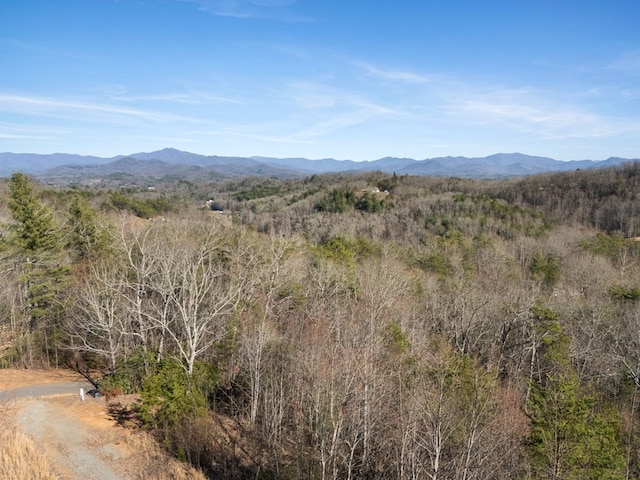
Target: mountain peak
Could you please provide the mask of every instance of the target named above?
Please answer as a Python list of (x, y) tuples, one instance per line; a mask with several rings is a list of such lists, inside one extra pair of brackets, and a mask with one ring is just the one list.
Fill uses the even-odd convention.
[(574, 170), (578, 168), (593, 168), (616, 165), (633, 160), (616, 157), (601, 161), (588, 160), (564, 162), (545, 157), (533, 156), (520, 153), (498, 153), (485, 157), (468, 158), (452, 156), (420, 160), (387, 156), (376, 160), (360, 162), (349, 160), (336, 160), (331, 158), (316, 160), (301, 158), (240, 157), (206, 156), (168, 147), (161, 150), (107, 158), (66, 154), (52, 154), (48, 155), (30, 154), (0, 153), (0, 176), (8, 176), (17, 171), (43, 176), (53, 168), (65, 165), (81, 166), (81, 171), (97, 175), (99, 171), (91, 168), (107, 165), (119, 160), (118, 164), (109, 166), (109, 171), (124, 171), (128, 160), (165, 162), (167, 171), (177, 172), (173, 166), (198, 167), (227, 176), (270, 176), (287, 177), (334, 172), (362, 172), (378, 170), (384, 172), (411, 175), (448, 176), (482, 178), (495, 178), (521, 176), (551, 171)]

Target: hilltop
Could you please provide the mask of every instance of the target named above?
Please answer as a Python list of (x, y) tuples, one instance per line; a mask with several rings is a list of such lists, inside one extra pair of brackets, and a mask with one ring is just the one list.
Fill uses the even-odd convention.
[(252, 176), (283, 178), (293, 178), (316, 174), (344, 172), (358, 173), (376, 171), (401, 175), (434, 176), (472, 178), (499, 178), (516, 177), (547, 172), (606, 167), (636, 160), (616, 157), (600, 160), (559, 161), (551, 158), (515, 153), (499, 153), (485, 157), (472, 157), (451, 156), (417, 160), (410, 158), (385, 157), (375, 160), (358, 162), (350, 160), (260, 157), (237, 157), (197, 154), (169, 148), (153, 152), (128, 154), (107, 158), (59, 153), (47, 155), (24, 153), (0, 153), (0, 176), (6, 177), (17, 171), (33, 175), (43, 180), (59, 183), (85, 181), (89, 179), (102, 179), (122, 175), (139, 178), (159, 180), (178, 177), (189, 180), (213, 179)]

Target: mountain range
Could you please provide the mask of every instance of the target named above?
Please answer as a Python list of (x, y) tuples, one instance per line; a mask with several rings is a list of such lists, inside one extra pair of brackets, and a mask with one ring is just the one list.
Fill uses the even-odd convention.
[(17, 170), (47, 181), (76, 181), (84, 179), (109, 177), (154, 179), (181, 178), (189, 180), (216, 179), (246, 176), (265, 176), (283, 178), (335, 172), (355, 172), (380, 171), (401, 175), (448, 176), (474, 178), (499, 178), (521, 176), (547, 172), (605, 167), (638, 160), (613, 157), (599, 161), (588, 160), (560, 161), (546, 157), (532, 156), (519, 153), (500, 153), (484, 157), (443, 157), (419, 160), (408, 158), (385, 157), (377, 160), (356, 162), (350, 160), (291, 158), (207, 156), (168, 148), (153, 152), (124, 155), (108, 158), (57, 153), (48, 155), (23, 153), (0, 153), (0, 177), (8, 177)]

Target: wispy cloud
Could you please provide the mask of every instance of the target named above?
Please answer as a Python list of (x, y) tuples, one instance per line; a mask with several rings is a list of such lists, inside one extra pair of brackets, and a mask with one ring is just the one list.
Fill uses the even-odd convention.
[(18, 134), (0, 132), (0, 138), (7, 139), (25, 139), (32, 138), (32, 135)]
[[(442, 72), (421, 73), (417, 70), (391, 69), (365, 61), (345, 61), (352, 66), (365, 72), (362, 79), (370, 97), (396, 111), (403, 112), (402, 122), (406, 122), (409, 129), (414, 127), (409, 124), (421, 125), (424, 130), (438, 130), (446, 124), (448, 129), (480, 128), (490, 130), (497, 135), (507, 135), (511, 132), (538, 140), (570, 138), (599, 138), (633, 134), (639, 126), (628, 105), (638, 97), (639, 90), (632, 83), (613, 90), (610, 86), (605, 90), (596, 83), (586, 83), (582, 90), (560, 85), (546, 87), (529, 85), (502, 84), (493, 82), (490, 77), (480, 78), (461, 77)], [(626, 54), (610, 65), (610, 70), (617, 69), (629, 76), (640, 72), (640, 50)], [(616, 97), (620, 108), (614, 108), (610, 103)], [(380, 79), (382, 83), (376, 83), (367, 79)]]
[(289, 96), (297, 106), (306, 109), (321, 109), (335, 107), (340, 101), (340, 94), (336, 91), (323, 85), (310, 82), (293, 82), (288, 85), (287, 92), (284, 94)]
[(626, 52), (626, 53), (620, 56), (610, 63), (606, 68), (609, 70), (619, 73), (624, 73), (630, 75), (636, 76), (640, 74), (640, 50)]
[(65, 60), (86, 61), (88, 57), (85, 55), (81, 55), (76, 52), (71, 52), (67, 50), (55, 49), (48, 45), (35, 43), (31, 43), (5, 37), (0, 37), (0, 44), (10, 48), (30, 54), (40, 54), (48, 56), (58, 57)]
[(438, 77), (431, 75), (426, 75), (408, 71), (395, 70), (391, 70), (379, 68), (366, 63), (360, 63), (356, 62), (354, 65), (364, 70), (369, 75), (386, 81), (399, 82), (403, 82), (411, 84), (420, 84), (435, 80)]
[(223, 103), (228, 104), (245, 105), (244, 101), (228, 97), (202, 93), (165, 93), (167, 94), (145, 95), (134, 95), (120, 94), (110, 97), (114, 100), (125, 102), (158, 102), (175, 103), (193, 105), (199, 105), (205, 103)]
[(631, 124), (623, 119), (604, 115), (590, 110), (587, 107), (552, 99), (559, 97), (557, 92), (547, 92), (531, 89), (502, 89), (498, 87), (491, 92), (470, 90), (466, 92), (458, 90), (450, 93), (447, 103), (442, 108), (449, 119), (463, 124), (478, 125), (500, 124), (504, 129), (529, 133), (540, 139), (582, 138), (603, 137), (633, 132), (638, 127), (637, 123)]
[(314, 122), (294, 135), (298, 138), (310, 138), (319, 137), (340, 130), (367, 122), (376, 115), (372, 115), (370, 111), (363, 109), (344, 112)]
[(179, 0), (186, 2), (198, 4), (200, 9), (209, 13), (220, 16), (240, 18), (260, 18), (292, 23), (313, 21), (310, 17), (303, 16), (298, 14), (293, 11), (292, 6), (299, 0)]
[(86, 132), (83, 132), (79, 129), (71, 129), (58, 125), (45, 124), (41, 125), (0, 122), (0, 139), (4, 140), (4, 143), (11, 145), (15, 142), (19, 144), (26, 142), (33, 148), (37, 145), (46, 146), (56, 148), (55, 146), (60, 139), (70, 139), (79, 140), (86, 137)]
[(189, 122), (194, 122), (192, 118), (148, 110), (138, 109), (103, 103), (98, 103), (72, 100), (8, 94), (0, 94), (0, 111), (23, 115), (46, 116), (60, 118), (76, 118), (84, 121), (97, 120), (104, 121), (109, 118), (118, 121), (125, 119), (132, 119), (156, 123)]
[(291, 135), (271, 135), (258, 132), (256, 126), (249, 128), (245, 127), (218, 129), (220, 130), (208, 130), (189, 132), (195, 137), (207, 136), (230, 137), (239, 137), (239, 138), (256, 140), (271, 143), (277, 143), (282, 144), (286, 143), (299, 144), (309, 144), (313, 143), (312, 141), (294, 137)]
[(368, 97), (361, 93), (309, 82), (296, 82), (288, 85), (288, 95), (299, 109), (298, 114), (307, 125), (295, 135), (304, 138), (321, 136), (337, 130), (356, 125), (365, 123), (375, 118), (398, 117), (404, 115), (401, 111), (387, 106)]

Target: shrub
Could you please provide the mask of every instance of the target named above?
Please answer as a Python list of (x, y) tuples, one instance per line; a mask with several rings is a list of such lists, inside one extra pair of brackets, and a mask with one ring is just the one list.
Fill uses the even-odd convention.
[(142, 402), (137, 409), (138, 417), (144, 425), (154, 427), (175, 425), (181, 418), (205, 415), (207, 411), (207, 400), (217, 384), (218, 378), (216, 369), (213, 365), (200, 362), (195, 362), (193, 375), (189, 376), (181, 363), (171, 358), (160, 362), (156, 373), (144, 380), (141, 391)]
[(107, 391), (115, 389), (119, 390), (123, 393), (134, 393), (139, 391), (142, 387), (144, 379), (151, 374), (155, 372), (156, 364), (155, 356), (153, 352), (146, 352), (142, 349), (138, 349), (130, 357), (118, 361), (114, 372), (104, 377), (100, 382), (100, 391), (107, 396)]
[(640, 287), (633, 287), (621, 285), (614, 285), (609, 290), (609, 294), (613, 299), (618, 300), (622, 300), (626, 301), (628, 300), (633, 301), (637, 301), (640, 297)]
[(112, 208), (123, 211), (129, 211), (141, 218), (148, 218), (167, 213), (175, 210), (175, 206), (176, 200), (171, 200), (162, 197), (149, 199), (140, 199), (126, 195), (120, 192), (116, 192), (111, 194), (108, 202), (105, 202), (105, 207)]
[(559, 266), (557, 258), (550, 254), (544, 254), (540, 252), (537, 252), (532, 259), (529, 265), (529, 269), (531, 276), (534, 280), (542, 280), (545, 286), (550, 287), (554, 285), (559, 279)]
[(334, 189), (330, 192), (315, 205), (315, 210), (323, 212), (342, 213), (356, 206), (358, 200), (353, 189)]
[(450, 259), (442, 252), (435, 252), (422, 255), (417, 258), (417, 263), (419, 267), (426, 271), (432, 272), (442, 276), (447, 276), (452, 274), (454, 270), (454, 266)]
[(356, 202), (355, 208), (361, 211), (372, 213), (376, 213), (382, 211), (385, 206), (384, 200), (382, 200), (374, 193), (365, 192)]

